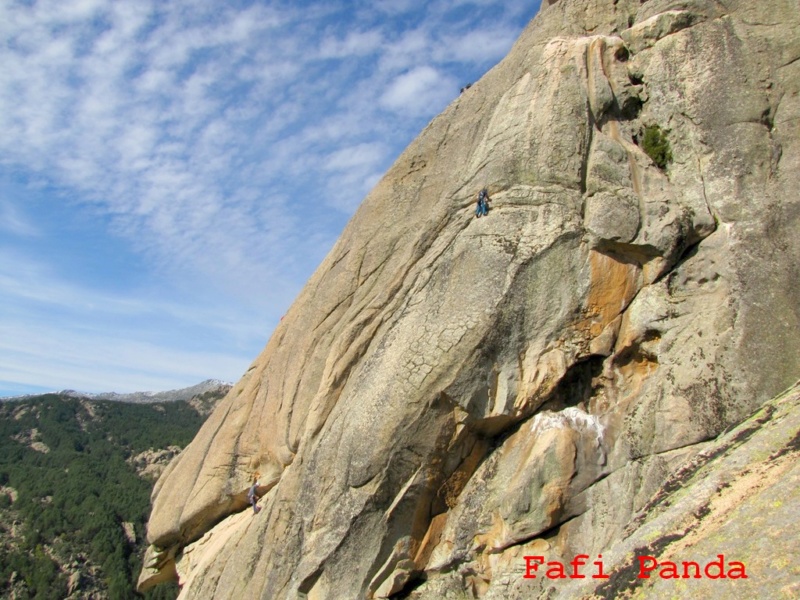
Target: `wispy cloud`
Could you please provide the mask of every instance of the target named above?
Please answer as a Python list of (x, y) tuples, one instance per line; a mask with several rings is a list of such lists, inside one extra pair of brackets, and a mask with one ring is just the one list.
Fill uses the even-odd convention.
[[(276, 319), (322, 258), (361, 199), (413, 136), (456, 95), (459, 87), (499, 61), (537, 7), (527, 2), (436, 0), (428, 3), (396, 2), (367, 3), (246, 1), (234, 3), (212, 3), (193, 0), (10, 0), (0, 5), (0, 122), (0, 176), (41, 181), (54, 192), (48, 200), (98, 218), (148, 264), (156, 275), (190, 286), (200, 281), (236, 307), (240, 303), (262, 313), (264, 322)], [(45, 206), (18, 195), (0, 200), (1, 229), (18, 237), (54, 234), (36, 223)], [(78, 288), (69, 301), (76, 301), (89, 290)]]
[(4, 198), (0, 197), (0, 231), (13, 236), (29, 238), (32, 237), (37, 237), (42, 234), (36, 224), (23, 214), (20, 208)]
[[(242, 313), (223, 306), (195, 305), (162, 297), (119, 295), (102, 289), (80, 286), (66, 280), (46, 266), (0, 250), (0, 301), (4, 307), (0, 317), (0, 380), (24, 382), (56, 389), (69, 387), (86, 390), (121, 390), (162, 389), (178, 387), (212, 376), (235, 379), (244, 371), (260, 338)], [(224, 350), (214, 350), (213, 340), (226, 339)], [(167, 324), (170, 334), (156, 333)], [(117, 383), (104, 388), (103, 383), (115, 379)]]
[(380, 102), (383, 107), (404, 115), (417, 116), (425, 114), (431, 105), (437, 106), (442, 104), (453, 95), (454, 88), (458, 85), (455, 79), (430, 66), (424, 65), (412, 69), (396, 77), (391, 83), (386, 91), (381, 97)]

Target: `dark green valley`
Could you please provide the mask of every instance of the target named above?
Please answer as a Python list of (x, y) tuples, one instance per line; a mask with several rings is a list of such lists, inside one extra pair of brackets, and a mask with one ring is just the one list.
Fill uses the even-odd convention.
[[(224, 395), (224, 389), (183, 401), (137, 404), (85, 398), (72, 394), (48, 394), (0, 404), (0, 597), (48, 599), (103, 597), (118, 599), (142, 597), (134, 591), (145, 547), (145, 526), (150, 507), (150, 494), (156, 478), (172, 457), (190, 442), (214, 404)], [(145, 598), (174, 598), (178, 587), (159, 587)]]

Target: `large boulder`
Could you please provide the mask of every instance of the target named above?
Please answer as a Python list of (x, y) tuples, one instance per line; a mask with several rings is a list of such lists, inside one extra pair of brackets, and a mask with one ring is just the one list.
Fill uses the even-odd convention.
[[(265, 349), (155, 486), (148, 536), (151, 545), (139, 587), (178, 576), (185, 597), (338, 598), (386, 597), (399, 593), (439, 599), (453, 593), (502, 597), (524, 565), (522, 552), (600, 553), (618, 538), (676, 467), (800, 376), (798, 277), (800, 251), (800, 15), (792, 1), (549, 0), (505, 59), (432, 121), (370, 193), (273, 335)], [(657, 165), (644, 141), (647, 128), (658, 128), (671, 147), (672, 163)], [(254, 478), (260, 483), (262, 512), (249, 514), (246, 493)], [(474, 218), (475, 195), (485, 186), (491, 196), (489, 216)]]

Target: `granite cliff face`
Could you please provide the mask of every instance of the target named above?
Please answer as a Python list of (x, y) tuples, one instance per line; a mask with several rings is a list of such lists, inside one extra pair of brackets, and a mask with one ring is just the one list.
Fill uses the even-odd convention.
[[(575, 598), (569, 586), (523, 578), (526, 554), (546, 555), (550, 561), (606, 553), (609, 573), (625, 562), (624, 541), (640, 533), (655, 496), (675, 470), (800, 377), (798, 265), (800, 257), (800, 11), (794, 0), (548, 0), (505, 60), (459, 97), (412, 143), (364, 202), (252, 366), (217, 408), (190, 446), (172, 462), (156, 486), (148, 534), (151, 545), (140, 587), (178, 576), (186, 598), (536, 597), (538, 593)], [(654, 125), (667, 134), (673, 159), (663, 170), (645, 153), (644, 131)], [(484, 186), (491, 193), (490, 214), (477, 220), (472, 212), (477, 192)], [(262, 511), (254, 518), (245, 497), (253, 476), (259, 479)]]

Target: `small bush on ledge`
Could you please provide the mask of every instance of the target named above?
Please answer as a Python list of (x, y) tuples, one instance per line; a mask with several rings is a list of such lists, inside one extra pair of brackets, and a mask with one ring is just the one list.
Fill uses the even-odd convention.
[(657, 125), (647, 125), (644, 129), (642, 139), (642, 147), (645, 152), (660, 169), (665, 170), (667, 166), (673, 159), (669, 141), (665, 132)]

